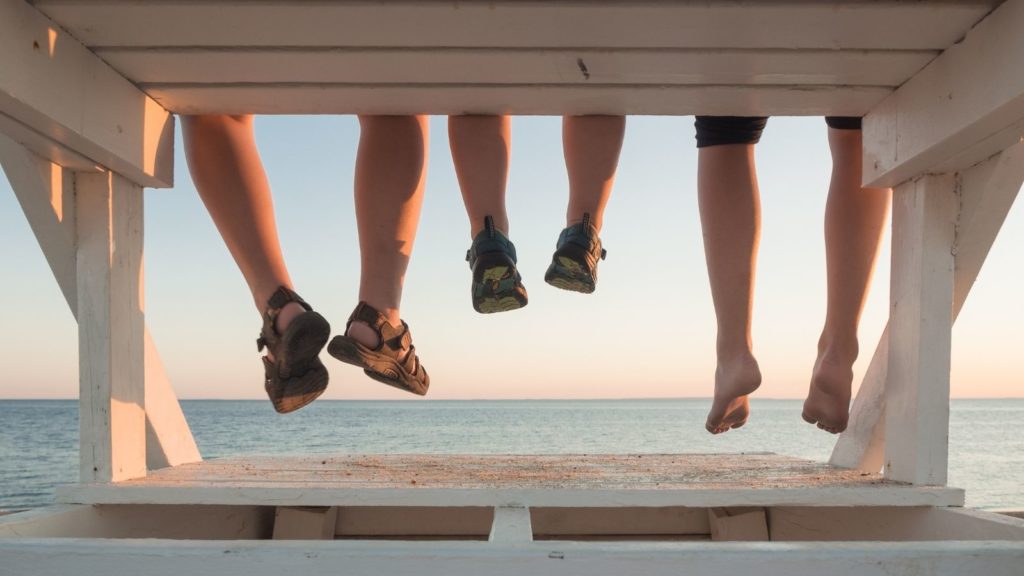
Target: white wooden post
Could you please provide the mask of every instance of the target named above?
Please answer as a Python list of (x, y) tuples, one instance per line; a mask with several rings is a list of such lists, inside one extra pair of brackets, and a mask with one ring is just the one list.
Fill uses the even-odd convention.
[[(78, 318), (77, 265), (77, 240), (75, 198), (75, 172), (34, 154), (12, 139), (0, 134), (0, 162), (73, 315)], [(150, 470), (192, 462), (200, 461), (201, 457), (150, 333), (145, 329), (145, 372), (147, 431), (147, 465)]]
[[(1024, 183), (1024, 144), (1017, 144), (957, 175), (960, 200), (953, 251), (955, 268), (952, 318), (955, 322), (1007, 215)], [(889, 330), (887, 325), (867, 370), (851, 411), (850, 425), (838, 440), (830, 461), (834, 465), (876, 472), (882, 468), (884, 457), (884, 391), (888, 366)]]
[(886, 419), (886, 478), (917, 484), (944, 485), (947, 478), (950, 359), (954, 262), (952, 254), (959, 200), (954, 175), (929, 176), (901, 185), (894, 191), (888, 373), (885, 391)]
[(110, 482), (146, 476), (143, 285), (142, 276), (143, 237), (143, 195), (141, 187), (112, 172), (98, 174), (79, 174), (76, 179), (76, 195), (78, 240), (77, 267), (80, 385), (81, 481), (86, 482)]

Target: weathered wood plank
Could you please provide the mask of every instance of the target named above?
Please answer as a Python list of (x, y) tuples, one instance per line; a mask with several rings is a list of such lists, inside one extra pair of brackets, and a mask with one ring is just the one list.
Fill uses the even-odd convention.
[(143, 229), (143, 196), (140, 187), (110, 172), (101, 174), (79, 174), (76, 179), (76, 194), (78, 243), (77, 258), (77, 304), (79, 329), (81, 478), (82, 482), (110, 482), (145, 476), (146, 470), (143, 285), (142, 275)]
[(683, 566), (688, 574), (757, 574), (761, 576), (820, 576), (824, 566), (831, 573), (864, 576), (960, 576), (964, 574), (984, 574), (988, 576), (1018, 576), (1024, 556), (1024, 544), (1012, 542), (833, 543), (809, 545), (802, 543), (681, 543), (559, 542), (554, 552), (550, 542), (503, 545), (484, 542), (262, 542), (132, 541), (118, 542), (65, 539), (33, 540), (0, 540), (0, 554), (5, 559), (0, 574), (65, 575), (72, 569), (80, 576), (107, 576), (144, 566), (151, 576), (173, 576), (184, 573), (275, 575), (298, 572), (312, 576), (337, 574), (341, 566), (347, 574), (364, 575), (380, 574), (523, 575), (569, 575), (590, 576), (632, 574), (678, 576)]
[(623, 49), (578, 49), (368, 48), (163, 48), (134, 49), (110, 48), (97, 50), (97, 54), (132, 81), (145, 84), (198, 83), (350, 83), (590, 84), (775, 85), (899, 86), (938, 55), (938, 50), (847, 50)]
[(891, 186), (926, 172), (954, 172), (968, 167), (1020, 141), (1024, 134), (1024, 74), (1016, 73), (1024, 59), (1024, 0), (1008, 0), (972, 30), (963, 41), (950, 48), (868, 114), (864, 122), (865, 166), (864, 181), (869, 186)]
[(330, 2), (305, 1), (265, 2), (147, 0), (143, 3), (108, 0), (35, 0), (35, 5), (63, 25), (89, 46), (292, 46), (503, 47), (654, 47), (826, 49), (945, 49), (961, 38), (968, 29), (998, 4), (999, 0), (935, 0), (913, 1), (837, 0), (738, 0), (697, 2), (648, 0), (523, 2), (514, 0), (453, 2), (448, 1)]
[(533, 538), (530, 509), (524, 506), (500, 506), (494, 508), (493, 519), (488, 541), (504, 544), (511, 544), (532, 542)]
[[(173, 118), (163, 109), (62, 29), (23, 0), (1, 0), (0, 5), (0, 99), (0, 113), (27, 127), (21, 133), (22, 138), (36, 134), (56, 143), (53, 148), (65, 147), (86, 158), (120, 173), (143, 186), (170, 187), (173, 180)], [(38, 143), (33, 149), (42, 154), (51, 148)]]
[(899, 186), (893, 193), (892, 263), (890, 297), (889, 353), (885, 393), (886, 442), (885, 451), (885, 476), (891, 479), (925, 485), (944, 485), (947, 475), (949, 420), (949, 386), (954, 264), (952, 252), (959, 202), (954, 175), (925, 176)]
[(762, 506), (785, 504), (818, 506), (829, 505), (963, 505), (963, 491), (939, 487), (918, 487), (886, 481), (878, 475), (830, 467), (824, 464), (771, 455), (591, 455), (495, 456), (435, 455), (349, 455), (333, 456), (246, 458), (206, 461), (153, 472), (148, 478), (108, 485), (88, 484), (60, 488), (58, 497), (63, 503), (203, 503), (305, 506), (520, 506), (541, 507)]
[(687, 115), (696, 113), (716, 115), (826, 115), (861, 116), (891, 92), (885, 87), (785, 86), (698, 86), (590, 84), (586, 86), (566, 85), (531, 86), (439, 84), (308, 84), (153, 84), (143, 86), (148, 93), (168, 110), (183, 114), (217, 113), (298, 114), (445, 114), (490, 113), (559, 115), (564, 114), (626, 114)]
[(338, 512), (338, 507), (282, 507), (276, 509), (273, 532), (273, 540), (333, 540), (335, 535)]
[(769, 540), (769, 531), (766, 510), (762, 508), (708, 508), (708, 516), (711, 539), (715, 541), (758, 541), (765, 542)]
[(38, 156), (4, 135), (0, 133), (0, 162), (23, 211), (73, 315), (77, 318), (77, 241), (75, 195), (75, 173)]
[(990, 512), (957, 508), (895, 508), (859, 507), (818, 509), (778, 507), (770, 509), (769, 517), (772, 541), (944, 541), (1008, 540), (1013, 541), (1024, 541), (1024, 521), (1000, 516)]

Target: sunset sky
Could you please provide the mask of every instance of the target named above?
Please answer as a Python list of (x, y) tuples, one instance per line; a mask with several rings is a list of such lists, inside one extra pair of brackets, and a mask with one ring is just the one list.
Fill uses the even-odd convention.
[[(471, 240), (448, 149), (444, 117), (431, 121), (431, 152), (424, 213), (406, 287), (403, 317), (410, 323), (418, 351), (432, 378), (430, 399), (703, 397), (710, 395), (713, 381), (715, 324), (705, 269), (696, 201), (696, 159), (692, 118), (631, 118), (602, 238), (609, 254), (601, 269), (597, 292), (589, 296), (558, 291), (542, 281), (564, 219), (567, 189), (558, 118), (515, 118), (509, 202), (512, 230), (531, 304), (521, 311), (485, 316), (473, 312), (469, 297), (470, 270), (463, 258)], [(261, 324), (243, 280), (194, 191), (182, 153), (179, 133), (175, 189), (146, 191), (146, 318), (172, 382), (182, 398), (263, 398), (262, 369), (254, 342)], [(757, 152), (764, 212), (754, 331), (755, 347), (765, 377), (760, 397), (795, 398), (804, 396), (824, 315), (825, 287), (822, 223), (830, 167), (825, 124), (820, 118), (772, 119)], [(260, 117), (256, 133), (274, 191), (283, 246), (297, 290), (340, 331), (356, 302), (358, 255), (352, 196), (353, 168), (359, 128), (354, 117)], [(0, 382), (0, 398), (65, 398), (77, 396), (77, 328), (6, 179), (0, 181), (0, 265), (5, 271), (0, 296), (6, 307), (0, 341), (4, 375)], [(1017, 202), (954, 329), (952, 390), (955, 397), (1024, 397), (1024, 373), (1015, 362), (1024, 348), (1021, 251), (1024, 246), (1024, 208)], [(889, 271), (888, 235), (861, 328), (861, 353), (855, 383), (859, 381), (886, 321)], [(361, 371), (323, 355), (332, 379), (326, 399), (412, 398), (366, 378)]]

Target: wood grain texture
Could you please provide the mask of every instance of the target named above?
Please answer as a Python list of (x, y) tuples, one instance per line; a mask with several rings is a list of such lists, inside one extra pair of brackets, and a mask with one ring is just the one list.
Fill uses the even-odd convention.
[(800, 85), (872, 86), (897, 87), (926, 65), (940, 53), (932, 50), (895, 50), (651, 49), (455, 48), (191, 48), (97, 49), (97, 54), (132, 81), (141, 84), (263, 83), (476, 84), (528, 85), (561, 84)]
[(23, 134), (39, 141), (35, 147), (38, 152), (46, 152), (48, 148), (40, 143), (51, 140), (54, 151), (64, 147), (95, 163), (117, 171), (134, 182), (150, 187), (170, 187), (173, 182), (173, 117), (74, 38), (23, 0), (1, 0), (0, 5), (0, 100), (0, 112), (28, 129)]
[(1008, 0), (969, 32), (963, 41), (950, 48), (868, 114), (864, 121), (865, 164), (864, 181), (871, 186), (891, 186), (926, 172), (952, 173), (967, 168), (1020, 141), (1024, 134), (1024, 74), (1019, 73), (1024, 57), (1024, 0)]
[(542, 2), (511, 0), (449, 2), (444, 0), (370, 2), (364, 1), (319, 2), (314, 0), (251, 2), (224, 0), (195, 1), (149, 0), (141, 3), (116, 0), (35, 0), (34, 4), (90, 47), (129, 46), (303, 46), (498, 47), (590, 47), (715, 48), (730, 47), (798, 49), (945, 49), (961, 38), (967, 30), (999, 4), (1000, 0), (925, 0), (921, 1), (833, 0), (710, 0), (705, 2), (650, 0), (563, 0)]
[(887, 478), (918, 484), (941, 485), (946, 482), (948, 461), (950, 363), (954, 265), (952, 251), (959, 200), (953, 175), (926, 176), (899, 186), (893, 193), (892, 262), (890, 296), (889, 352), (885, 392), (885, 474)]
[(143, 228), (143, 194), (138, 186), (113, 173), (79, 174), (76, 178), (76, 224), (78, 236), (76, 267), (77, 303), (79, 336), (80, 420), (80, 477), (83, 482), (110, 482), (146, 476), (146, 438), (145, 419), (143, 282), (142, 276)]
[(550, 456), (372, 455), (242, 458), (219, 459), (152, 472), (147, 478), (110, 485), (88, 484), (60, 488), (59, 500), (74, 503), (249, 504), (311, 506), (525, 506), (536, 507), (763, 506), (775, 504), (813, 505), (963, 505), (963, 491), (938, 487), (916, 487), (884, 480), (880, 476), (831, 467), (825, 464), (769, 454), (736, 455), (554, 455)]
[(1024, 556), (1024, 542), (813, 543), (717, 543), (557, 542), (538, 542), (508, 545), (485, 542), (301, 542), (95, 541), (72, 539), (0, 540), (0, 554), (4, 559), (0, 574), (64, 575), (71, 571), (82, 576), (118, 574), (144, 566), (148, 576), (170, 576), (211, 573), (254, 576), (293, 573), (315, 576), (336, 575), (342, 567), (346, 574), (445, 574), (456, 576), (486, 574), (495, 576), (548, 575), (596, 576), (634, 574), (649, 576), (678, 576), (682, 569), (691, 574), (756, 574), (760, 576), (820, 576), (823, 572), (869, 576), (961, 576), (969, 573), (990, 576), (1019, 576)]
[(529, 115), (595, 114), (686, 115), (697, 113), (716, 115), (826, 115), (861, 116), (886, 97), (892, 90), (883, 87), (787, 86), (706, 86), (590, 84), (586, 86), (566, 85), (545, 85), (531, 86), (439, 84), (287, 84), (156, 84), (144, 86), (145, 90), (165, 108), (181, 114), (219, 113), (298, 114), (452, 114), (495, 113)]

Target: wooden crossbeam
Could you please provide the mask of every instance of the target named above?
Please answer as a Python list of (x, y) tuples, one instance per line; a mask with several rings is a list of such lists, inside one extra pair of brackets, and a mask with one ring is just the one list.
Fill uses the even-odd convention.
[(1024, 135), (1024, 75), (1020, 71), (1024, 56), (1024, 0), (1008, 0), (971, 30), (963, 41), (951, 47), (868, 114), (864, 122), (864, 141), (865, 149), (864, 182), (871, 186), (893, 186), (922, 173), (950, 173), (965, 169), (1020, 141)]
[(59, 163), (69, 157), (64, 151), (70, 150), (77, 163), (84, 159), (116, 171), (137, 184), (153, 187), (170, 187), (173, 181), (173, 117), (64, 30), (23, 0), (0, 0), (0, 100), (0, 113), (9, 129), (4, 130), (47, 158)]

